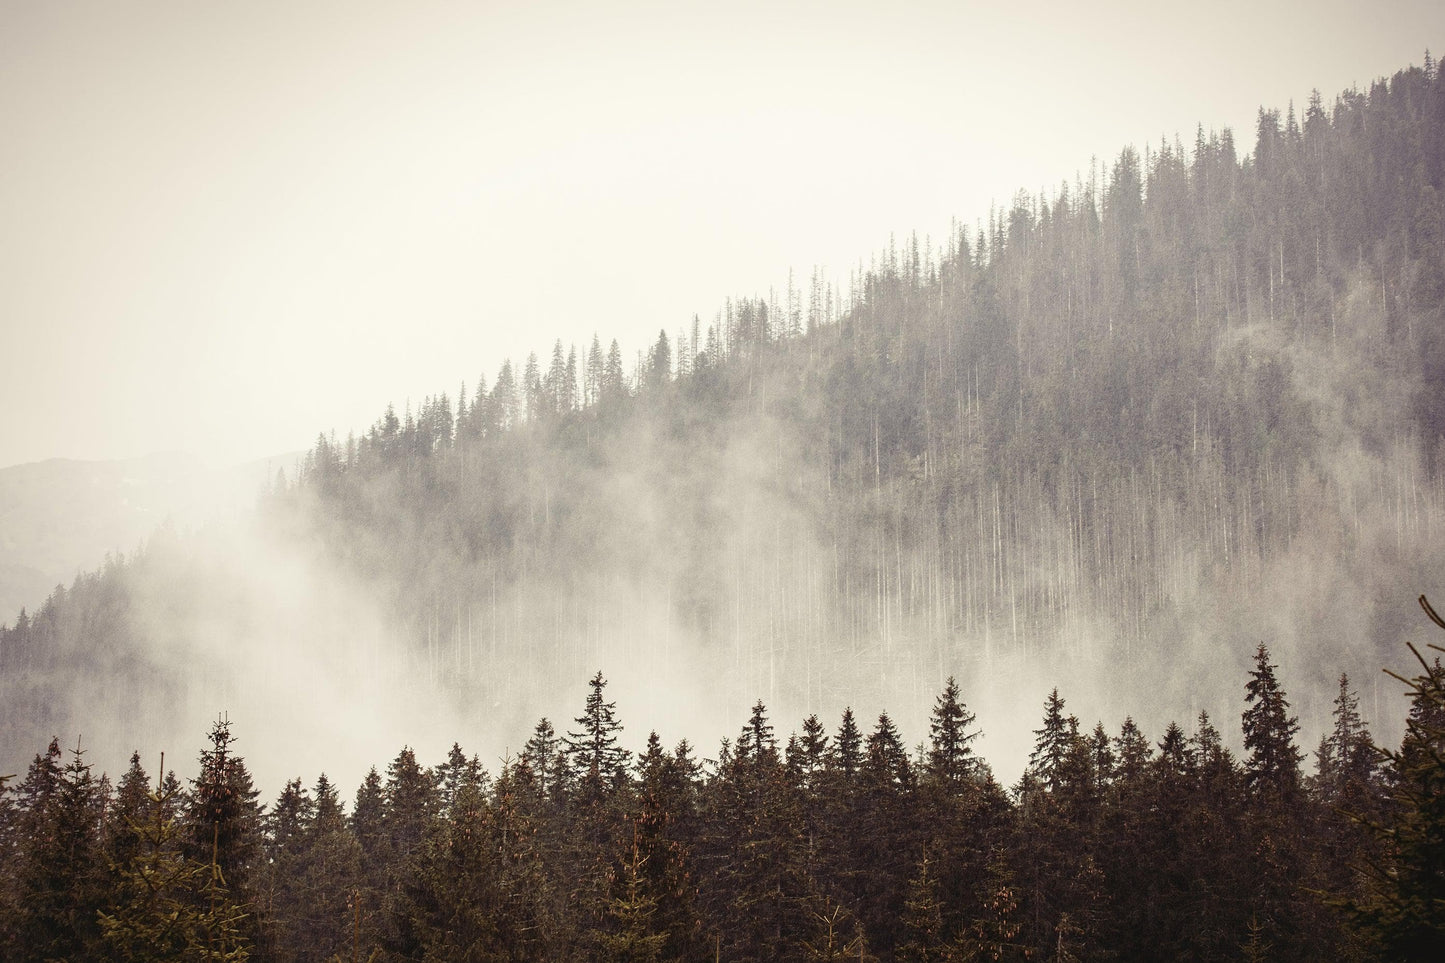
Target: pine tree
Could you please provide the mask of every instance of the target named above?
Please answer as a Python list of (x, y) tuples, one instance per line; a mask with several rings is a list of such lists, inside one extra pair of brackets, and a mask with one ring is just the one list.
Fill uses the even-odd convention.
[(756, 767), (776, 764), (779, 760), (776, 740), (773, 734), (773, 728), (768, 721), (766, 706), (759, 699), (754, 705), (748, 724), (743, 728), (735, 745), (735, 760), (740, 765)]
[(1023, 942), (1018, 893), (1013, 884), (1005, 853), (996, 849), (990, 852), (983, 900), (978, 913), (958, 939), (959, 959), (963, 961), (1028, 961), (1033, 955), (1033, 949)]
[(1055, 687), (1046, 700), (1042, 729), (1033, 731), (1036, 737), (1035, 746), (1029, 757), (1028, 773), (1050, 791), (1057, 791), (1063, 782), (1070, 752), (1074, 741), (1070, 730), (1069, 721), (1063, 714), (1064, 702)]
[(221, 718), (213, 725), (209, 734), (211, 748), (202, 752), (200, 759), (201, 772), (193, 782), (186, 815), (185, 854), (194, 864), (207, 865), (214, 860), (226, 891), (243, 904), (250, 898), (251, 874), (261, 853), (261, 810), (255, 799), (260, 794), (254, 789), (243, 759), (233, 753), (229, 719)]
[(385, 832), (385, 800), (381, 777), (373, 766), (358, 789), (349, 822), (351, 830), (360, 847), (367, 878), (378, 878), (386, 859)]
[(611, 895), (607, 907), (608, 928), (597, 934), (598, 953), (595, 959), (617, 963), (659, 963), (671, 933), (658, 927), (660, 901), (652, 891), (645, 869), (647, 858), (642, 853), (635, 832), (631, 852), (614, 875)]
[(249, 942), (243, 930), (246, 914), (226, 893), (216, 858), (218, 847), (213, 844), (212, 858), (203, 864), (188, 860), (181, 854), (183, 839), (177, 831), (174, 815), (179, 808), (180, 783), (162, 778), (147, 800), (145, 821), (128, 824), (138, 843), (129, 860), (116, 866), (118, 881), (111, 894), (110, 906), (96, 914), (107, 955), (123, 963), (206, 960), (242, 963), (249, 958)]
[(550, 721), (544, 717), (536, 725), (530, 738), (523, 748), (521, 758), (527, 765), (535, 779), (538, 792), (546, 797), (565, 786), (566, 754), (565, 747), (558, 738)]
[(847, 782), (851, 782), (861, 766), (862, 758), (862, 738), (855, 721), (851, 708), (845, 708), (837, 735), (834, 741), (832, 760), (834, 767)]
[(976, 718), (959, 699), (959, 690), (954, 678), (950, 675), (943, 692), (936, 700), (930, 725), (931, 742), (926, 772), (931, 779), (954, 790), (972, 775), (976, 764), (969, 744), (981, 734), (976, 731), (969, 731)]
[(909, 963), (936, 963), (953, 959), (953, 953), (944, 932), (943, 913), (937, 881), (931, 873), (929, 854), (925, 851), (919, 864), (917, 874), (909, 883), (902, 922), (904, 938), (895, 955), (895, 959)]
[(147, 809), (150, 799), (149, 778), (140, 761), (138, 749), (130, 757), (128, 769), (122, 776), (113, 800), (106, 810), (104, 854), (107, 865), (115, 866), (127, 864), (142, 843), (134, 827), (145, 824), (148, 814)]
[(314, 815), (314, 802), (298, 777), (286, 783), (277, 801), (266, 817), (265, 857), (259, 879), (260, 902), (266, 909), (266, 934), (258, 943), (263, 955), (273, 959), (292, 960), (304, 937), (304, 925), (308, 912), (303, 868), (312, 843), (311, 825)]
[(1245, 766), (1247, 786), (1256, 794), (1271, 794), (1282, 804), (1287, 804), (1297, 796), (1299, 788), (1301, 754), (1292, 741), (1299, 728), (1297, 719), (1288, 715), (1289, 704), (1275, 676), (1275, 666), (1270, 663), (1268, 649), (1262, 642), (1256, 651), (1255, 664), (1246, 687), (1246, 702), (1248, 706), (1243, 714), (1244, 744), (1248, 754)]
[(866, 753), (862, 771), (868, 785), (901, 790), (911, 789), (913, 784), (912, 767), (900, 735), (888, 714), (880, 713), (875, 730), (868, 736)]
[(619, 746), (618, 734), (623, 730), (615, 715), (616, 704), (604, 699), (603, 692), (607, 683), (600, 670), (589, 683), (590, 688), (583, 714), (576, 719), (577, 730), (568, 734), (564, 744), (577, 779), (581, 797), (587, 801), (596, 801), (616, 790), (624, 780), (630, 754)]
[(803, 722), (803, 735), (798, 744), (798, 757), (797, 768), (802, 786), (809, 789), (817, 789), (817, 780), (826, 767), (829, 753), (829, 739), (822, 725), (815, 714), (810, 714)]
[(1360, 795), (1371, 795), (1378, 782), (1380, 756), (1358, 711), (1358, 698), (1350, 687), (1348, 676), (1342, 673), (1332, 715), (1334, 720), (1333, 730), (1324, 736), (1318, 758), (1317, 785), (1325, 802), (1336, 805), (1349, 801), (1358, 803)]
[(449, 751), (447, 761), (437, 767), (436, 778), (437, 783), (439, 815), (445, 815), (450, 810), (462, 788), (467, 785), (475, 785), (481, 788), (485, 787), (486, 775), (477, 757), (467, 758), (458, 743), (454, 743)]
[(1245, 810), (1252, 851), (1249, 867), (1252, 896), (1251, 907), (1275, 958), (1307, 960), (1319, 957), (1330, 923), (1319, 902), (1306, 892), (1323, 887), (1310, 853), (1311, 810), (1301, 789), (1300, 762), (1302, 755), (1292, 740), (1298, 729), (1297, 720), (1288, 714), (1289, 704), (1278, 682), (1265, 645), (1259, 645), (1246, 690), (1247, 707), (1242, 717), (1245, 748), (1248, 752), (1244, 770), (1249, 803)]
[[(1394, 774), (1391, 789), (1394, 818), (1371, 826), (1386, 851), (1368, 866), (1365, 896), (1346, 902), (1357, 928), (1380, 948), (1385, 959), (1405, 961), (1438, 960), (1445, 949), (1445, 671), (1438, 657), (1429, 663), (1414, 645), (1409, 646), (1421, 669), (1409, 679), (1390, 671), (1390, 675), (1406, 684), (1411, 706), (1400, 750), (1384, 754)], [(1435, 626), (1445, 630), (1445, 624), (1422, 595), (1420, 603)], [(1428, 647), (1444, 653), (1445, 648), (1432, 644)]]
[(420, 765), (411, 747), (403, 747), (389, 765), (383, 791), (383, 811), (382, 826), (386, 841), (387, 857), (394, 872), (399, 871), (402, 866), (421, 845), (438, 810), (438, 797), (433, 776)]
[(26, 811), (17, 871), (18, 940), (19, 960), (71, 959), (86, 955), (99, 938), (95, 917), (103, 904), (104, 879), (100, 837), (101, 797), (78, 743), (68, 764), (57, 774), (50, 774), (51, 753), (31, 767), (31, 774), (41, 784), (54, 779), (53, 786), (34, 786), (40, 792)]
[[(313, 790), (314, 808), (297, 865), (300, 897), (305, 909), (300, 913), (295, 958), (301, 963), (320, 963), (351, 948), (358, 928), (358, 889), (361, 883), (361, 849), (349, 828), (336, 789), (324, 773), (318, 779)], [(361, 957), (360, 948), (355, 947), (355, 956)]]

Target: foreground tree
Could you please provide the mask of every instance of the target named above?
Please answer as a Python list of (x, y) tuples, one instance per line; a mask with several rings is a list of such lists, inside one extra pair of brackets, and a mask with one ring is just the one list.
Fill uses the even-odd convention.
[(107, 956), (123, 963), (154, 963), (173, 960), (209, 960), (242, 963), (249, 958), (249, 941), (243, 931), (247, 916), (226, 891), (216, 856), (219, 848), (213, 843), (212, 859), (202, 865), (181, 855), (181, 840), (174, 819), (180, 785), (173, 780), (158, 779), (155, 791), (147, 795), (144, 820), (127, 823), (134, 844), (128, 859), (115, 867), (117, 880), (110, 905), (96, 915)]
[(589, 683), (590, 691), (586, 701), (583, 714), (575, 719), (578, 729), (568, 734), (565, 744), (581, 797), (585, 802), (595, 802), (617, 789), (624, 780), (629, 753), (620, 746), (618, 737), (623, 727), (616, 717), (616, 704), (605, 700), (603, 693), (607, 683), (599, 670)]
[(256, 800), (259, 794), (241, 757), (235, 754), (229, 720), (223, 718), (214, 723), (209, 734), (211, 748), (202, 752), (200, 759), (200, 773), (193, 783), (186, 814), (183, 850), (187, 858), (199, 865), (215, 864), (227, 890), (243, 902), (250, 899), (253, 872), (262, 853), (262, 811)]
[(19, 858), (17, 895), (18, 923), (16, 938), (17, 960), (45, 960), (78, 958), (88, 953), (99, 937), (95, 914), (103, 904), (105, 879), (100, 844), (101, 793), (78, 743), (68, 764), (56, 774), (53, 769), (57, 746), (54, 741), (43, 760), (38, 756), (24, 787), (35, 794), (23, 822), (26, 832)]
[[(1445, 953), (1445, 671), (1438, 657), (1429, 663), (1412, 644), (1410, 648), (1422, 668), (1412, 679), (1389, 673), (1406, 684), (1411, 706), (1401, 750), (1384, 754), (1394, 774), (1391, 793), (1394, 819), (1373, 826), (1384, 845), (1386, 855), (1369, 865), (1365, 896), (1348, 905), (1362, 931), (1380, 948), (1386, 958), (1404, 961), (1440, 960)], [(1422, 595), (1419, 602), (1435, 625), (1445, 630), (1445, 624)], [(1432, 644), (1428, 648), (1445, 653), (1445, 648)]]

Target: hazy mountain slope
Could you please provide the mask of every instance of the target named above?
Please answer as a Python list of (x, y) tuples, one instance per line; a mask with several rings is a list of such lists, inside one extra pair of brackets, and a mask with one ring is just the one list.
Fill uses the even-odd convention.
[[(1253, 643), (1267, 637), (1295, 678), (1302, 715), (1322, 714), (1341, 668), (1368, 679), (1398, 639), (1406, 601), (1438, 580), (1445, 494), (1434, 462), (1443, 428), (1445, 265), (1441, 197), (1445, 95), (1439, 75), (1413, 69), (1295, 116), (1262, 111), (1252, 150), (1242, 161), (1229, 132), (1119, 156), (1108, 168), (1042, 199), (1023, 195), (974, 237), (961, 232), (936, 253), (914, 240), (884, 253), (843, 292), (814, 288), (780, 302), (732, 302), (707, 330), (659, 341), (630, 377), (601, 346), (512, 370), (456, 406), (443, 396), (344, 443), (321, 438), (299, 483), (266, 502), (261, 537), (244, 553), (177, 545), (97, 582), (145, 605), (102, 611), (95, 600), (62, 599), (3, 636), (6, 675), (36, 700), (77, 684), (74, 662), (99, 649), (145, 664), (154, 651), (185, 652), (200, 631), (229, 639), (209, 671), (174, 656), (159, 661), (194, 696), (209, 672), (263, 691), (297, 652), (400, 705), (411, 691), (441, 694), (473, 724), (502, 730), (550, 709), (559, 678), (581, 680), (600, 664), (658, 713), (729, 712), (761, 695), (783, 715), (855, 704), (923, 707), (945, 674), (960, 675), (983, 719), (1005, 717), (1057, 682), (1078, 687), (1085, 716), (1152, 692), (1169, 710), (1228, 709)], [(366, 602), (312, 605), (303, 591), (280, 618), (254, 576), (257, 557), (297, 565), (315, 595)], [(149, 572), (177, 564), (188, 577), (161, 588)], [(34, 743), (33, 720), (16, 711), (12, 731)], [(256, 672), (255, 646), (278, 662)]]
[(58, 584), (69, 584), (81, 570), (92, 568), (106, 553), (125, 554), (136, 550), (165, 520), (184, 527), (199, 525), (217, 514), (249, 509), (278, 468), (294, 466), (297, 454), (226, 467), (213, 466), (192, 455), (175, 452), (117, 461), (87, 461), (55, 459), (0, 469), (0, 611), (10, 617), (22, 608), (36, 609)]

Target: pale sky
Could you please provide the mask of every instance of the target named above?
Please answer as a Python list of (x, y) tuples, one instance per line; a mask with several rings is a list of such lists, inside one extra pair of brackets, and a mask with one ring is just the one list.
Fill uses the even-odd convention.
[(1256, 109), (1368, 82), (1445, 49), (1445, 2), (1426, 0), (1190, 3), (515, 2), (156, 3), (0, 1), (0, 423), (0, 466), (55, 457), (118, 458), (177, 448), (229, 463), (304, 447), (323, 429), (363, 431), (385, 407), (494, 376), (501, 359), (616, 336), (626, 356), (699, 313), (706, 324), (727, 295), (764, 293), (823, 264), (837, 280), (895, 234), (945, 235), (952, 217), (970, 225), (1020, 190), (1049, 190), (1129, 143), (1192, 137), (1196, 125), (1236, 128), (1241, 151), (1251, 147)]

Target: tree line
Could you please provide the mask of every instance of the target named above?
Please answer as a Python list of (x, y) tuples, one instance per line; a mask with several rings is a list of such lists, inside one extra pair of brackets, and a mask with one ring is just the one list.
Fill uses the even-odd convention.
[(911, 749), (886, 712), (870, 723), (846, 709), (834, 730), (812, 715), (783, 740), (760, 699), (742, 729), (705, 760), (685, 741), (669, 749), (654, 731), (636, 756), (622, 746), (623, 725), (598, 671), (580, 714), (563, 733), (543, 718), (520, 753), (491, 772), (455, 744), (446, 760), (428, 768), (406, 747), (381, 772), (372, 768), (348, 805), (324, 773), (309, 787), (296, 778), (263, 807), (225, 717), (214, 723), (196, 775), (184, 782), (164, 766), (152, 777), (136, 753), (117, 782), (93, 774), (80, 745), (65, 753), (56, 739), (0, 797), (0, 942), (5, 960), (432, 960), (742, 961), (747, 960), (1436, 960), (1445, 944), (1445, 669), (1416, 652), (1406, 732), (1398, 752), (1375, 747), (1347, 676), (1340, 676), (1332, 723), (1306, 768), (1295, 717), (1267, 647), (1259, 645), (1247, 677), (1238, 756), (1207, 714), (1151, 739), (1129, 718), (1115, 732), (1082, 725), (1056, 689), (1048, 696), (1022, 778), (1005, 789), (973, 747), (979, 725), (953, 678), (934, 699), (927, 739)]

